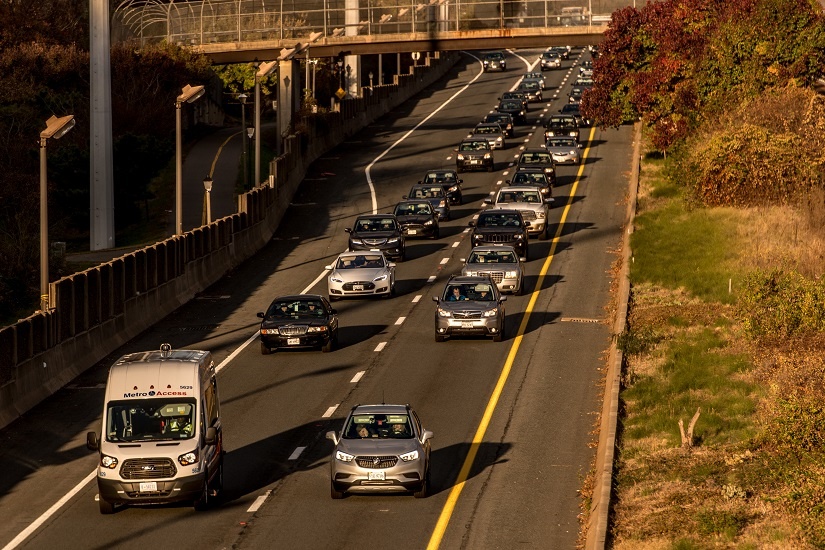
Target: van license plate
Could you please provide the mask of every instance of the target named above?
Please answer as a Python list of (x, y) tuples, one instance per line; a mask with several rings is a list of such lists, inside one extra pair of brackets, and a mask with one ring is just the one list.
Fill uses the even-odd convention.
[(371, 480), (381, 480), (381, 481), (385, 480), (385, 472), (381, 471), (378, 471), (374, 472), (369, 472), (368, 475), (368, 479)]
[(287, 341), (287, 345), (300, 345), (300, 338), (288, 338)]
[(157, 492), (157, 482), (141, 482), (140, 485), (140, 489), (139, 487), (140, 492)]

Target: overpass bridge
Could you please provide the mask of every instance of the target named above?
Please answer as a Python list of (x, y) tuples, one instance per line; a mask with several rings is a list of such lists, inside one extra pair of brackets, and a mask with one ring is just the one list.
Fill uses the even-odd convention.
[(282, 48), (290, 49), (314, 36), (311, 48), (313, 57), (333, 57), (341, 54), (354, 55), (504, 48), (542, 47), (554, 45), (584, 45), (599, 42), (610, 18), (605, 1), (597, 0), (597, 8), (606, 12), (593, 14), (592, 0), (198, 0), (183, 2), (162, 2), (158, 0), (125, 0), (115, 9), (112, 26), (113, 40), (133, 40), (142, 44), (164, 42), (183, 44), (207, 55), (216, 63), (236, 63), (277, 58)]

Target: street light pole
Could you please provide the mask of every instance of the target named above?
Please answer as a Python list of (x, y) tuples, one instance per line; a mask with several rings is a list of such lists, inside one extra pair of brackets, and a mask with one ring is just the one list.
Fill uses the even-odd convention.
[(243, 189), (247, 191), (248, 185), (248, 165), (247, 142), (245, 115), (245, 107), (247, 96), (245, 93), (241, 93), (238, 97), (241, 104), (242, 124), (242, 129), (241, 133), (242, 145), (243, 175)]
[(203, 182), (206, 198), (206, 225), (210, 225), (212, 220), (211, 205), (211, 191), (213, 184), (213, 180), (209, 174), (207, 174), (204, 179)]
[(49, 283), (48, 218), (47, 185), (47, 157), (46, 152), (47, 142), (49, 138), (59, 139), (75, 126), (74, 115), (69, 115), (59, 118), (53, 115), (46, 122), (47, 128), (40, 133), (40, 272), (40, 290), (41, 296), (40, 309), (45, 312), (49, 307)]
[(176, 113), (176, 205), (175, 234), (179, 235), (183, 233), (182, 220), (182, 131), (181, 110), (183, 102), (192, 103), (201, 97), (205, 93), (204, 86), (200, 85), (193, 87), (187, 84), (183, 87), (182, 92), (177, 98), (175, 103)]
[(261, 104), (260, 95), (260, 83), (261, 79), (267, 76), (278, 68), (278, 60), (274, 61), (261, 63), (258, 67), (255, 77), (255, 121), (254, 125), (255, 139), (255, 152), (254, 167), (255, 185), (260, 184), (260, 157), (261, 147), (260, 108)]

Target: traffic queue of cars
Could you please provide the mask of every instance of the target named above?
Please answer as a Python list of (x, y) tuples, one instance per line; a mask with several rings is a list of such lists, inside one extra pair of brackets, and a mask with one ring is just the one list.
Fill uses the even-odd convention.
[[(327, 353), (338, 345), (338, 314), (330, 302), (349, 297), (392, 297), (395, 293), (396, 263), (405, 261), (407, 238), (440, 238), (440, 222), (451, 219), (451, 206), (463, 204), (461, 171), (495, 169), (494, 151), (506, 148), (518, 125), (527, 123), (528, 104), (542, 100), (545, 81), (540, 71), (525, 74), (515, 91), (503, 93), (496, 111), (485, 116), (455, 148), (455, 170), (440, 168), (426, 171), (393, 208), (392, 213), (359, 215), (348, 229), (348, 249), (327, 266), (327, 296), (309, 294), (276, 298), (261, 317), (261, 353), (268, 354), (281, 347), (316, 347)], [(434, 335), (436, 343), (458, 336), (483, 336), (499, 342), (505, 338), (506, 294), (521, 295), (525, 289), (525, 269), (531, 237), (548, 238), (548, 221), (558, 162), (579, 162), (578, 122), (573, 115), (552, 116), (545, 130), (546, 147), (524, 149), (518, 157), (511, 178), (485, 202), (486, 208), (469, 222), (471, 250), (459, 275), (451, 276), (439, 294), (435, 296)], [(408, 405), (355, 405), (347, 416), (340, 431), (328, 431), (326, 437), (335, 445), (330, 462), (330, 494), (333, 499), (343, 498), (346, 493), (410, 492), (417, 498), (427, 497), (430, 489), (430, 459), (432, 432), (425, 429), (416, 412)], [(561, 59), (567, 59), (569, 47), (547, 51), (540, 59), (541, 70), (561, 67)], [(483, 71), (508, 69), (504, 52), (483, 53)]]

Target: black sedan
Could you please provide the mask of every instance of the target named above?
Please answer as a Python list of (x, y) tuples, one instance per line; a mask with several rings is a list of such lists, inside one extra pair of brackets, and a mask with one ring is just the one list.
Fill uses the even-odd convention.
[(422, 180), (417, 183), (422, 184), (431, 184), (436, 183), (440, 184), (444, 187), (451, 205), (461, 205), (463, 201), (461, 184), (464, 182), (459, 178), (456, 171), (451, 169), (435, 169), (427, 171)]
[(417, 237), (426, 237), (438, 239), (440, 232), (439, 227), (438, 214), (432, 207), (429, 201), (425, 200), (406, 200), (398, 203), (393, 212), (398, 221), (401, 226), (403, 234), (408, 238)]
[(267, 355), (278, 348), (304, 348), (308, 347), (319, 348), (324, 352), (331, 352), (338, 344), (338, 323), (337, 312), (329, 303), (326, 298), (320, 295), (301, 294), (276, 298), (270, 305), (266, 312), (260, 312), (256, 315), (262, 319), (260, 329), (261, 354)]
[(378, 250), (382, 252), (388, 257), (398, 261), (403, 261), (405, 254), (405, 240), (397, 219), (391, 214), (380, 214), (376, 215), (363, 215), (357, 217), (352, 228), (344, 229), (349, 235), (348, 247), (350, 251), (364, 251)]
[(526, 124), (526, 112), (521, 101), (517, 99), (513, 100), (501, 100), (496, 109), (498, 112), (510, 114), (516, 124)]

